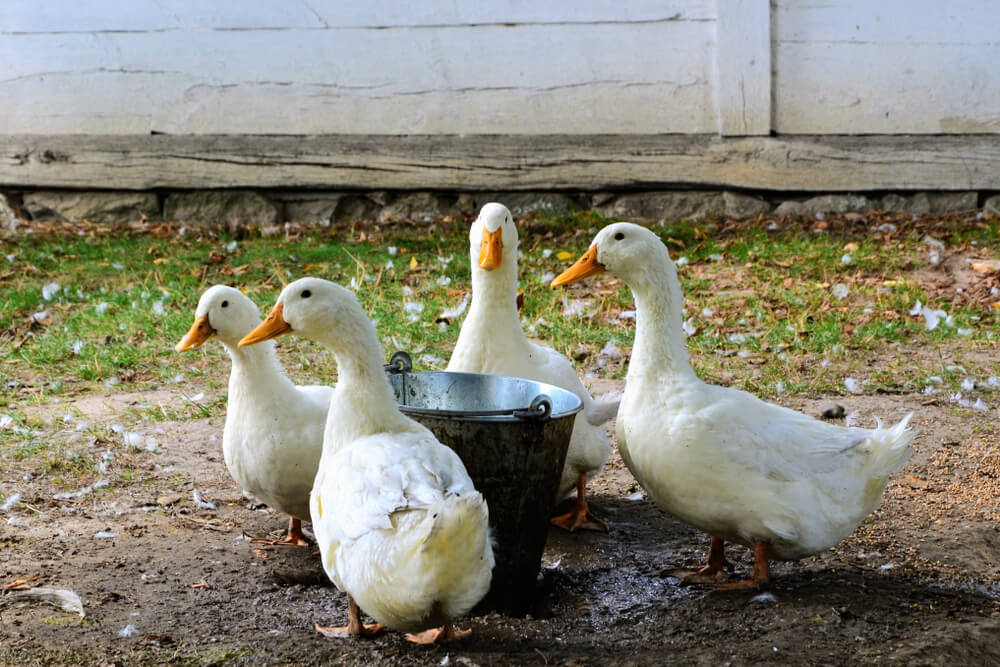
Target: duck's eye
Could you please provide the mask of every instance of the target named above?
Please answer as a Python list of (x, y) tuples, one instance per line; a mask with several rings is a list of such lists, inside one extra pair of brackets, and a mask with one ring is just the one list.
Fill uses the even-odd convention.
[(228, 306), (228, 300), (224, 300), (221, 305), (222, 308), (227, 308)]
[(619, 241), (624, 239), (625, 238), (625, 234), (623, 232), (619, 232), (614, 235), (614, 239)]
[(309, 298), (311, 295), (311, 291), (307, 289), (308, 290), (304, 290), (301, 294), (301, 298)]

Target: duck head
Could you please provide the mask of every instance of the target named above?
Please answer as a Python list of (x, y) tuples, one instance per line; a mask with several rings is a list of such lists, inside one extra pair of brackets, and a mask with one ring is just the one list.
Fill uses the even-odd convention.
[(619, 222), (607, 226), (598, 232), (588, 250), (581, 258), (552, 281), (551, 286), (556, 287), (572, 283), (605, 271), (617, 276), (627, 284), (632, 285), (642, 282), (651, 271), (666, 264), (673, 266), (663, 242), (653, 232), (643, 227), (631, 223)]
[(177, 352), (182, 352), (199, 347), (214, 336), (227, 345), (236, 346), (241, 337), (256, 326), (260, 320), (259, 310), (252, 300), (236, 288), (224, 285), (217, 285), (210, 288), (203, 293), (196, 308), (195, 319), (189, 330), (174, 347)]
[(484, 205), (470, 230), (470, 254), (473, 266), (486, 271), (493, 271), (503, 266), (511, 266), (517, 260), (518, 237), (511, 213), (504, 205), (497, 203), (489, 203)]
[(240, 348), (293, 332), (314, 341), (326, 342), (332, 339), (352, 339), (352, 325), (364, 317), (364, 313), (354, 293), (332, 282), (318, 278), (306, 277), (288, 284), (282, 291), (275, 305), (263, 322), (239, 341)]

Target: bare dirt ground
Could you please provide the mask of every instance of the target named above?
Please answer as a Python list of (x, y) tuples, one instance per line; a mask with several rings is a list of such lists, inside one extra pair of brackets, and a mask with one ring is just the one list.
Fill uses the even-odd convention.
[[(995, 434), (995, 412), (967, 411), (923, 395), (878, 395), (836, 399), (869, 426), (876, 414), (889, 422), (915, 410), (916, 454), (889, 486), (882, 507), (846, 541), (815, 559), (776, 565), (774, 582), (762, 593), (720, 593), (684, 586), (660, 570), (699, 564), (707, 555), (708, 537), (669, 518), (643, 496), (617, 454), (590, 486), (596, 511), (613, 526), (610, 534), (550, 532), (535, 610), (526, 619), (490, 615), (462, 621), (475, 631), (469, 640), (446, 647), (414, 647), (395, 632), (355, 643), (326, 639), (313, 630), (314, 624), (341, 624), (346, 618), (346, 599), (328, 582), (313, 548), (257, 547), (246, 536), (280, 536), (286, 520), (244, 497), (226, 473), (221, 454), (221, 418), (146, 424), (159, 446), (108, 463), (115, 483), (98, 493), (60, 500), (49, 478), (27, 476), (15, 466), (2, 473), (5, 489), (17, 489), (29, 503), (4, 515), (0, 545), (0, 659), (10, 664), (317, 664), (468, 665), (751, 664), (1000, 664), (1000, 445)], [(119, 392), (81, 398), (73, 406), (91, 421), (108, 425), (124, 419), (127, 411), (179, 400), (175, 388), (135, 394)], [(16, 597), (18, 588), (40, 585), (75, 591), (82, 599), (86, 617)], [(832, 401), (788, 398), (783, 403), (816, 415)], [(749, 573), (748, 551), (735, 546), (728, 553), (740, 578)], [(69, 407), (68, 402), (36, 408), (59, 420)], [(108, 448), (100, 437), (82, 436), (69, 424), (66, 437), (92, 437), (96, 455)], [(193, 489), (218, 509), (198, 507)], [(622, 383), (603, 382), (599, 392)]]

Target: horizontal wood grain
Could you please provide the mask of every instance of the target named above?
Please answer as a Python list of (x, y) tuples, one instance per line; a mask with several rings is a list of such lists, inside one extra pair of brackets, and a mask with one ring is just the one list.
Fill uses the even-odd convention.
[(452, 26), (428, 30), (411, 28), (315, 30), (300, 29), (118, 33), (17, 34), (0, 37), (0, 98), (5, 100), (0, 133), (73, 134), (141, 133), (198, 134), (484, 134), (711, 132), (717, 127), (712, 83), (714, 22), (674, 21), (659, 23)]
[(720, 138), (714, 135), (579, 135), (249, 136), (27, 136), (0, 136), (0, 186), (97, 189), (260, 188), (488, 190), (544, 190), (702, 186), (787, 191), (942, 190), (1000, 190), (1000, 137), (993, 135), (967, 136), (811, 136)]
[(367, 0), (360, 2), (345, 0), (244, 0), (238, 3), (206, 2), (202, 0), (128, 0), (89, 0), (82, 2), (75, 0), (3, 0), (0, 16), (0, 34), (93, 32), (131, 32), (185, 30), (238, 30), (333, 29), (345, 27), (433, 27), (488, 24), (623, 23), (715, 19), (715, 0), (627, 0), (575, 0), (571, 2), (520, 2), (516, 1), (456, 2), (449, 0), (425, 0), (419, 3), (407, 3), (396, 0)]

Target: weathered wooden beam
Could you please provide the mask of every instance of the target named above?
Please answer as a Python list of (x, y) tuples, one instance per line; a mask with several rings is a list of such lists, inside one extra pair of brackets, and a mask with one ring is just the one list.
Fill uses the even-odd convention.
[(409, 136), (332, 135), (312, 136), (23, 135), (0, 137), (0, 187), (21, 188), (133, 189), (254, 188), (493, 190), (534, 190), (685, 187), (698, 186), (788, 191), (946, 190), (1000, 190), (1000, 135), (900, 136), (802, 136), (721, 138), (715, 135), (514, 135), (431, 135)]

